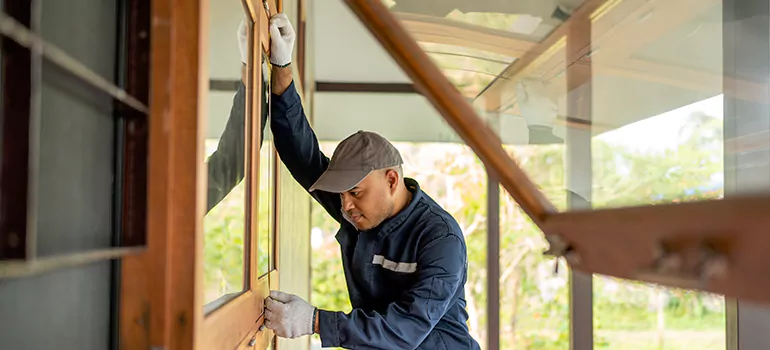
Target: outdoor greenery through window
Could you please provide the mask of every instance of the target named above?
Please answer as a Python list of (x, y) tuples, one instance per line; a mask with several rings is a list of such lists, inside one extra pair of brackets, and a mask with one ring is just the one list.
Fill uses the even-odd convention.
[[(563, 263), (555, 275), (553, 260), (542, 255), (547, 246), (541, 232), (508, 194), (501, 189), (500, 214), (500, 343), (502, 349), (529, 349), (558, 350), (569, 349), (569, 301), (568, 268)], [(681, 349), (686, 350), (725, 349), (725, 319), (724, 298), (710, 294), (649, 286), (645, 284), (594, 276), (594, 307), (595, 349)], [(486, 342), (486, 241), (487, 229), (486, 190), (487, 180), (484, 168), (469, 148), (463, 145), (448, 143), (400, 143), (396, 144), (405, 159), (405, 176), (416, 178), (423, 190), (454, 216), (463, 229), (468, 247), (469, 273), (466, 291), (471, 332), (482, 345)], [(339, 226), (319, 205), (314, 204), (312, 212), (312, 300), (317, 307), (338, 310), (350, 310), (338, 245), (334, 237)], [(564, 190), (564, 144), (507, 146), (507, 150), (517, 155), (520, 164), (536, 177), (542, 189), (562, 211), (566, 205)], [(594, 173), (613, 173), (630, 162), (631, 169), (647, 169), (676, 161), (682, 163), (681, 157), (697, 158), (697, 153), (666, 152), (644, 156), (640, 155), (632, 148), (615, 145), (606, 138), (598, 137), (592, 143), (596, 151), (612, 147), (617, 156), (604, 162), (594, 162)], [(633, 201), (650, 189), (651, 183), (640, 183), (638, 191), (598, 191), (593, 198), (597, 206), (616, 201)], [(712, 166), (702, 168), (684, 167), (672, 178), (705, 177), (698, 174), (714, 171)], [(676, 193), (683, 193), (681, 181), (671, 181), (662, 191), (663, 197), (673, 200)], [(692, 135), (680, 146), (684, 148), (704, 141), (704, 132), (692, 134), (683, 129), (683, 135)], [(336, 143), (324, 142), (321, 147), (327, 155), (332, 153)], [(620, 181), (616, 186), (628, 185)]]

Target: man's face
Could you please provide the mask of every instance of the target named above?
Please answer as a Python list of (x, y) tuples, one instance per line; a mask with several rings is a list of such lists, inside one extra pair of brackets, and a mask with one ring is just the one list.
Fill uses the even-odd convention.
[(356, 227), (360, 230), (369, 230), (377, 226), (392, 215), (395, 205), (395, 196), (399, 177), (396, 171), (390, 169), (386, 170), (377, 170), (369, 174), (364, 180), (351, 190), (340, 194), (342, 202), (342, 208), (350, 217)]

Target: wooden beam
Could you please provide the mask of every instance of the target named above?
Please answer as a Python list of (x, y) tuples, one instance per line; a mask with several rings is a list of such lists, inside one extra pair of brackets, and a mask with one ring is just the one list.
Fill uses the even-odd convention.
[[(770, 274), (768, 270), (770, 263), (770, 241), (767, 236), (770, 219), (770, 194), (749, 197), (741, 197), (685, 203), (567, 212), (548, 217), (544, 225), (547, 232), (558, 232), (571, 253), (567, 258), (572, 269), (674, 287), (706, 291), (744, 300), (770, 304)], [(712, 278), (703, 277), (701, 266), (703, 254), (708, 252), (726, 258), (725, 270), (714, 269)], [(661, 262), (666, 256), (671, 257), (681, 266), (681, 272), (668, 274), (656, 269), (656, 262)]]
[(202, 224), (203, 204), (198, 177), (203, 165), (202, 131), (199, 125), (200, 97), (201, 90), (209, 88), (207, 82), (199, 80), (199, 71), (206, 56), (199, 50), (206, 35), (201, 35), (201, 16), (206, 13), (203, 2), (175, 0), (154, 0), (152, 4), (151, 57), (152, 62), (148, 176), (148, 216), (147, 233), (148, 247), (145, 254), (122, 258), (121, 269), (120, 342), (122, 349), (162, 348), (172, 350), (195, 349), (195, 339), (202, 315), (202, 304), (199, 300), (198, 289), (199, 284), (197, 258), (200, 253), (200, 228)]
[(554, 207), (503, 148), (499, 137), (478, 117), (471, 106), (447, 79), (389, 10), (378, 0), (346, 0), (347, 4), (402, 68), (412, 79), (419, 90), (423, 92), (437, 110), (486, 165), (500, 175), (500, 182), (536, 224), (540, 225), (546, 216), (557, 211)]
[(404, 13), (395, 15), (407, 31), (419, 42), (442, 44), (471, 48), (490, 52), (514, 58), (520, 57), (536, 49), (537, 43), (532, 41), (525, 35), (521, 35), (488, 28), (483, 26), (468, 24), (453, 20), (422, 15)]

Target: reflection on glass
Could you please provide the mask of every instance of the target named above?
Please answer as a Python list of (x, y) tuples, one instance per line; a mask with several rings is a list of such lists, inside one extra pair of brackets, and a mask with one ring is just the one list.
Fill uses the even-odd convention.
[[(504, 1), (387, 0), (383, 1), (447, 77), (465, 96), (470, 97), (481, 118), (499, 135), (504, 147), (559, 210), (569, 210), (565, 196), (568, 191), (590, 200), (592, 208), (620, 207), (722, 198), (724, 191), (724, 160), (722, 3), (696, 3), (688, 10), (689, 16), (678, 16), (670, 2), (641, 1), (637, 2), (610, 1), (595, 11), (575, 12), (584, 1), (550, 0)], [(598, 277), (594, 279), (594, 305), (595, 349), (724, 349), (724, 299), (717, 296)], [(525, 326), (532, 318), (517, 316), (518, 305), (539, 305), (527, 296), (528, 282), (500, 281), (512, 295), (501, 294), (501, 341), (505, 348), (550, 348), (566, 331), (566, 313), (553, 323), (559, 331), (524, 334), (523, 329), (550, 329), (541, 325)], [(572, 147), (591, 149), (578, 159)], [(482, 43), (484, 50), (499, 57), (478, 54)], [(583, 139), (568, 137), (582, 132), (587, 136)], [(526, 243), (526, 235), (517, 235), (515, 239)], [(546, 334), (559, 336), (543, 343)], [(505, 249), (506, 239), (501, 237), (501, 249)], [(554, 316), (553, 310), (538, 315)], [(556, 31), (563, 24), (567, 30)], [(526, 224), (519, 224), (524, 233)]]
[[(246, 121), (246, 97), (248, 93), (242, 78), (246, 66), (233, 50), (225, 50), (224, 48), (237, 48), (237, 38), (234, 34), (239, 27), (239, 22), (212, 23), (209, 34), (216, 40), (210, 40), (213, 57), (210, 70), (212, 79), (237, 81), (235, 92), (213, 86), (208, 95), (209, 107), (208, 126), (206, 144), (207, 186), (207, 213), (204, 219), (204, 302), (208, 304), (223, 297), (231, 296), (244, 290), (248, 282), (246, 252), (245, 248), (247, 185), (244, 175), (246, 167), (247, 148), (244, 142), (247, 138)], [(228, 65), (222, 62), (233, 62)]]
[[(269, 131), (265, 136), (264, 145), (260, 148), (259, 169), (258, 216), (257, 269), (258, 277), (269, 272), (274, 268), (274, 216), (275, 210), (274, 206), (275, 188), (274, 184), (275, 176), (275, 151)], [(263, 79), (262, 83), (261, 106), (261, 118), (263, 125), (267, 122), (270, 109), (271, 94), (270, 85), (270, 64), (265, 53), (263, 57), (261, 66)]]
[(504, 55), (481, 50), (459, 46), (425, 42), (419, 42), (420, 45), (447, 77), (460, 91), (464, 96), (472, 98), (476, 96), (515, 59)]
[(432, 20), (439, 19), (446, 19), (446, 25), (459, 25), (468, 24), (498, 31), (503, 35), (508, 32), (527, 36), (531, 41), (540, 41), (566, 20), (584, 0), (527, 0), (517, 1), (495, 0), (461, 1), (433, 0), (383, 0), (384, 4), (392, 11), (400, 15), (402, 19)]

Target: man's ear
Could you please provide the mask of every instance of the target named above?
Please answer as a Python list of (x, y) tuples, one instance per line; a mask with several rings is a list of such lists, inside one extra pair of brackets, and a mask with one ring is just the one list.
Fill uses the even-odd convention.
[(392, 192), (393, 191), (397, 188), (397, 185), (399, 180), (399, 176), (397, 172), (395, 170), (391, 169), (387, 169), (385, 173), (387, 183)]

